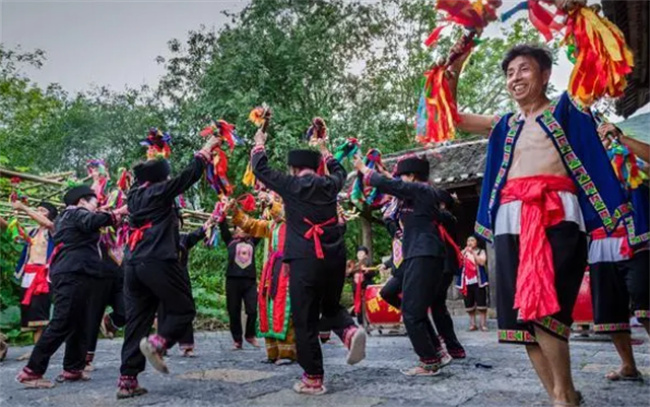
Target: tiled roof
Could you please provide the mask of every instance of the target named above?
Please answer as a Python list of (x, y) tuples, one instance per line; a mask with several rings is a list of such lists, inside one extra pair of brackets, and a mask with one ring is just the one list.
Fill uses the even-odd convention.
[[(487, 151), (487, 137), (478, 140), (466, 141), (461, 140), (433, 148), (421, 148), (402, 151), (384, 156), (382, 160), (388, 170), (392, 171), (393, 167), (399, 158), (409, 154), (424, 155), (430, 161), (430, 178), (436, 185), (447, 187), (460, 184), (480, 182), (483, 176)], [(356, 172), (352, 172), (348, 178), (348, 185), (356, 176)]]

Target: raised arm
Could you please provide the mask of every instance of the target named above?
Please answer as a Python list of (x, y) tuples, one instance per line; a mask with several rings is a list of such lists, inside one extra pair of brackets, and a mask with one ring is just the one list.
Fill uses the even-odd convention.
[(340, 192), (344, 185), (347, 178), (347, 173), (341, 163), (335, 159), (326, 147), (326, 139), (315, 141), (317, 142), (322, 156), (326, 160), (326, 164), (329, 174), (329, 175), (325, 177), (326, 183), (325, 188), (331, 188), (333, 193), (337, 193)]
[(166, 199), (171, 201), (188, 189), (201, 178), (209, 157), (201, 153), (197, 153), (187, 167), (178, 175), (160, 184), (160, 186), (153, 186), (161, 189), (161, 193)]
[(34, 210), (20, 201), (13, 201), (12, 204), (13, 208), (26, 214), (32, 219), (37, 222), (40, 226), (44, 227), (52, 231), (54, 230), (54, 223), (46, 216)]
[(219, 222), (219, 226), (220, 232), (222, 239), (226, 245), (229, 245), (232, 240), (232, 235), (228, 227), (227, 221), (224, 219), (223, 221)]
[(201, 226), (196, 229), (190, 233), (186, 235), (181, 243), (186, 249), (188, 251), (190, 250), (205, 237), (205, 230), (204, 226)]
[(623, 144), (628, 147), (629, 150), (638, 157), (647, 163), (650, 163), (650, 145), (647, 144), (639, 140), (626, 136), (618, 127), (611, 123), (602, 123), (597, 130), (600, 138), (606, 148), (609, 148), (611, 141), (610, 135), (612, 135), (616, 138)]
[(632, 138), (625, 135), (621, 133), (620, 141), (624, 144), (638, 157), (647, 163), (650, 163), (650, 145), (647, 144), (637, 139)]
[[(472, 134), (481, 135), (489, 135), (493, 124), (493, 116), (464, 113), (459, 113), (460, 121), (457, 126), (459, 130)], [(457, 100), (457, 87), (460, 75), (465, 62), (471, 53), (471, 51), (467, 51), (454, 60), (447, 69), (447, 78), (454, 100)], [(462, 38), (452, 49), (450, 53), (458, 52), (462, 52), (463, 46)]]
[(251, 160), (254, 176), (270, 189), (282, 196), (288, 189), (293, 177), (273, 169), (269, 167), (268, 160), (264, 146), (255, 146), (251, 153)]
[(116, 216), (111, 212), (98, 212), (94, 213), (86, 210), (78, 209), (75, 212), (75, 225), (81, 230), (86, 233), (91, 233), (97, 231), (102, 227), (111, 225), (116, 222)]
[(271, 237), (270, 221), (255, 219), (247, 215), (246, 213), (235, 207), (233, 211), (232, 223), (236, 226), (240, 227), (242, 230), (255, 238)]
[(422, 190), (417, 183), (409, 183), (385, 177), (374, 171), (370, 170), (364, 172), (364, 184), (377, 188), (380, 191), (396, 197), (400, 199), (414, 199), (418, 193), (422, 193)]

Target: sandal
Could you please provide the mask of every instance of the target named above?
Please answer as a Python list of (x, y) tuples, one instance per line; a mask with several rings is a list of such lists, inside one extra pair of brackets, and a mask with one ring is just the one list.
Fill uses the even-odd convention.
[(489, 332), (489, 328), (486, 326), (481, 326), (480, 329), (483, 332)]
[(68, 371), (64, 370), (61, 374), (58, 375), (55, 379), (57, 383), (72, 382), (84, 381), (88, 381), (92, 378), (84, 371)]
[(403, 369), (399, 371), (406, 376), (415, 377), (424, 377), (435, 376), (440, 374), (440, 368), (436, 365), (431, 365), (431, 367), (424, 367), (421, 365), (408, 369)]
[(119, 377), (118, 384), (118, 391), (116, 395), (117, 399), (124, 399), (131, 398), (143, 395), (149, 392), (144, 388), (140, 387), (136, 376), (128, 376), (124, 375)]
[(118, 400), (131, 398), (141, 396), (148, 393), (148, 390), (144, 388), (140, 387), (137, 387), (133, 389), (119, 389), (116, 395), (116, 396)]
[(196, 356), (193, 349), (188, 348), (183, 350), (182, 356), (188, 358), (195, 358)]
[(160, 350), (155, 347), (148, 338), (144, 337), (140, 342), (139, 346), (142, 353), (153, 367), (158, 371), (165, 374), (169, 374), (169, 370), (164, 360), (162, 354), (164, 349)]
[(35, 374), (29, 369), (25, 367), (21, 371), (16, 377), (15, 380), (20, 383), (27, 388), (34, 389), (50, 389), (56, 386), (55, 384), (48, 380), (43, 378), (42, 374)]
[(349, 350), (347, 358), (347, 364), (354, 365), (362, 361), (366, 356), (365, 352), (367, 336), (366, 331), (362, 328), (356, 328), (350, 340), (349, 345)]
[(296, 393), (300, 394), (311, 395), (316, 396), (325, 394), (327, 391), (326, 387), (323, 385), (310, 386), (303, 382), (304, 381), (300, 381), (294, 384), (293, 389)]
[(643, 376), (637, 369), (634, 375), (623, 375), (620, 369), (617, 371), (613, 370), (606, 374), (605, 378), (610, 381), (623, 381), (640, 382), (644, 382)]
[(478, 330), (477, 326), (473, 325), (474, 326), (470, 326), (468, 330), (469, 331), (471, 332), (476, 331)]

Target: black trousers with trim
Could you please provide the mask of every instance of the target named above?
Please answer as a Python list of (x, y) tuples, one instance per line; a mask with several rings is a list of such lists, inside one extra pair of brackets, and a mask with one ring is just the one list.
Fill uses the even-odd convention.
[(434, 296), (431, 311), (432, 317), (435, 327), (439, 334), (443, 339), (448, 349), (463, 349), (463, 348), (458, 339), (455, 332), (452, 318), (446, 305), (447, 293), (454, 279), (454, 273), (442, 273), (442, 277)]
[(534, 324), (561, 340), (567, 341), (570, 328), (573, 321), (572, 314), (587, 263), (587, 242), (585, 233), (581, 231), (576, 223), (568, 221), (563, 221), (545, 230), (553, 255), (553, 265), (555, 272), (555, 287), (560, 307), (560, 311), (550, 317), (551, 322), (557, 325), (555, 331), (536, 322), (526, 322), (518, 320), (518, 310), (513, 308), (516, 291), (516, 284), (519, 262), (519, 235), (509, 234), (503, 234), (495, 236), (494, 243), (496, 258), (497, 282), (497, 316), (499, 331), (499, 341), (503, 343), (515, 343), (519, 344), (532, 343), (521, 339), (523, 335), (534, 338)]
[(53, 294), (54, 298), (54, 308), (52, 317), (41, 337), (34, 347), (30, 358), (28, 362), (27, 367), (37, 374), (45, 374), (51, 357), (65, 341), (66, 346), (63, 363), (63, 369), (67, 371), (78, 371), (85, 368), (85, 357), (87, 349), (86, 336), (86, 313), (90, 292), (89, 288), (94, 284), (94, 278), (88, 275), (80, 273), (64, 273), (51, 276)]
[(407, 333), (414, 349), (422, 362), (437, 361), (437, 349), (439, 341), (428, 315), (428, 311), (433, 302), (433, 298), (441, 282), (444, 263), (444, 258), (423, 256), (406, 259), (403, 264), (404, 272), (402, 311), (403, 318)]
[(341, 294), (345, 280), (345, 259), (342, 255), (340, 258), (328, 258), (321, 260), (314, 258), (289, 260), (291, 308), (295, 331), (298, 362), (308, 375), (323, 375), (323, 361), (319, 338), (319, 329), (324, 332), (333, 331), (343, 340), (345, 329), (356, 325), (347, 310), (340, 304)]
[(158, 332), (166, 341), (167, 348), (173, 346), (185, 333), (190, 328), (195, 315), (195, 307), (189, 283), (185, 276), (184, 270), (178, 261), (168, 261), (153, 260), (145, 262), (139, 262), (125, 265), (125, 275), (124, 296), (126, 307), (126, 325), (124, 343), (122, 349), (122, 364), (120, 370), (122, 375), (135, 376), (144, 370), (146, 361), (139, 348), (139, 342), (149, 334), (157, 311), (160, 306), (165, 315), (164, 321), (159, 321)]

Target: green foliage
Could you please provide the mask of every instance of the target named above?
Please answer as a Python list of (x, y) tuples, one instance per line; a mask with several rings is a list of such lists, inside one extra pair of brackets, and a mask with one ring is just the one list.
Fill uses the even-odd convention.
[[(173, 138), (171, 163), (176, 173), (202, 142), (198, 134), (208, 118), (222, 118), (236, 125), (238, 133), (249, 144), (255, 129), (247, 118), (251, 109), (265, 101), (274, 109), (267, 150), (274, 165), (282, 169), (287, 151), (302, 144), (301, 138), (315, 115), (325, 118), (333, 147), (347, 137), (360, 137), (364, 150), (373, 146), (386, 154), (414, 147), (414, 122), (424, 71), (447, 53), (460, 32), (442, 38), (434, 49), (427, 49), (422, 42), (436, 25), (436, 12), (430, 0), (329, 1), (253, 0), (239, 13), (227, 15), (231, 21), (216, 33), (201, 27), (188, 33), (187, 38), (168, 41), (170, 58), (158, 57), (166, 72), (156, 87), (114, 92), (102, 87), (72, 96), (55, 84), (41, 89), (20, 70), (27, 65), (38, 68), (46, 62), (44, 51), (25, 52), (0, 48), (0, 165), (18, 169), (27, 167), (35, 173), (74, 170), (83, 178), (85, 162), (91, 158), (105, 159), (114, 178), (118, 167), (128, 167), (144, 157), (145, 148), (138, 145), (151, 125), (170, 131)], [(459, 109), (489, 115), (510, 108), (499, 63), (506, 50), (516, 43), (540, 41), (537, 33), (524, 19), (504, 30), (505, 38), (489, 38), (477, 47), (459, 81)], [(226, 322), (224, 295), (226, 252), (222, 245), (218, 249), (194, 248), (190, 257), (190, 272), (199, 315), (214, 326)], [(1, 262), (0, 312), (18, 304), (18, 288), (9, 281), (17, 251), (3, 241)], [(203, 180), (184, 195), (192, 208), (210, 211), (216, 197)], [(238, 195), (244, 190), (239, 181), (247, 163), (249, 147), (237, 147), (229, 159), (229, 175)], [(390, 240), (383, 227), (365, 210), (364, 218), (371, 220), (375, 262), (390, 252)], [(345, 240), (351, 254), (362, 239), (359, 222), (350, 222)], [(8, 311), (3, 320), (11, 320), (14, 311)]]
[(190, 251), (189, 264), (190, 275), (197, 313), (201, 319), (220, 325), (226, 324), (228, 320), (225, 303), (225, 272), (227, 261), (227, 252), (222, 244), (217, 248), (210, 248), (200, 244)]
[(0, 331), (4, 333), (12, 342), (19, 341), (21, 336), (20, 323), (20, 307), (21, 293), (19, 284), (17, 284), (13, 276), (22, 246), (14, 242), (9, 235), (0, 229)]

